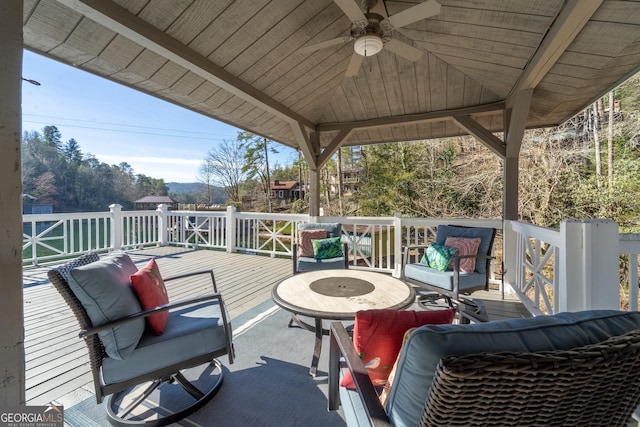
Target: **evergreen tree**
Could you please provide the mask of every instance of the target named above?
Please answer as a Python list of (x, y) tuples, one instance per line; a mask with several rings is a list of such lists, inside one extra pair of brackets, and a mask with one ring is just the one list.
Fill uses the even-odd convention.
[(45, 143), (57, 149), (61, 149), (62, 144), (61, 139), (62, 137), (60, 132), (56, 126), (50, 125), (52, 126), (45, 126), (43, 129), (43, 134)]

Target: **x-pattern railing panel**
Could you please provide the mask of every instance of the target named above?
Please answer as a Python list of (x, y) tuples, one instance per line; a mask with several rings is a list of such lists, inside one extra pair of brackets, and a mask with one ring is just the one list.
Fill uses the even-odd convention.
[[(558, 272), (556, 268), (559, 256), (557, 240), (560, 234), (556, 231), (521, 223), (513, 223), (514, 230), (517, 234), (516, 243), (516, 283), (512, 285), (521, 299), (528, 307), (531, 312), (553, 314), (557, 309)], [(545, 236), (553, 242), (544, 240)]]

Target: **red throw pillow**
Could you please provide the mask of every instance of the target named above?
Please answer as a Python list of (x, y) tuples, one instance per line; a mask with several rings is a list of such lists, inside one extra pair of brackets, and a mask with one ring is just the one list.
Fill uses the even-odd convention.
[[(130, 276), (133, 288), (137, 295), (143, 310), (152, 309), (167, 304), (169, 301), (167, 292), (157, 264), (155, 260), (151, 259), (144, 267), (140, 269), (134, 274)], [(169, 314), (167, 310), (147, 317), (147, 322), (153, 332), (157, 335), (163, 335)]]
[(323, 239), (327, 238), (327, 231), (323, 229), (318, 229), (314, 230), (298, 230), (298, 240), (299, 250), (298, 257), (307, 257), (314, 258), (314, 251), (312, 243), (312, 240)]
[[(452, 322), (457, 310), (452, 309), (416, 311), (378, 310), (367, 310), (357, 312), (354, 325), (353, 334), (354, 346), (367, 370), (374, 386), (384, 385), (387, 381), (402, 345), (404, 334), (409, 329), (428, 324), (448, 324)], [(341, 382), (342, 387), (355, 388), (351, 374), (347, 371)]]

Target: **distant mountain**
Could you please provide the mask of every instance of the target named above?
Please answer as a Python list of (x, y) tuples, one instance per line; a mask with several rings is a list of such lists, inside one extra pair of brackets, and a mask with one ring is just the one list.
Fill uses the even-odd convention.
[(206, 185), (200, 182), (186, 183), (170, 182), (165, 184), (168, 188), (169, 193), (181, 194), (182, 193), (195, 193), (205, 191)]
[[(206, 192), (206, 185), (200, 182), (188, 183), (169, 182), (165, 184), (167, 185), (169, 194), (181, 203), (194, 203), (197, 199), (201, 200), (200, 196)], [(223, 187), (214, 186), (212, 189), (212, 204), (226, 204), (226, 194)]]

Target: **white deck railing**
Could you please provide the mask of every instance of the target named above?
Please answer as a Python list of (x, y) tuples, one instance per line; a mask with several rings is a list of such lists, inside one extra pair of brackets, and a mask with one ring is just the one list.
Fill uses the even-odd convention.
[(516, 292), (529, 311), (536, 314), (547, 313), (553, 313), (558, 305), (555, 299), (559, 296), (558, 287), (559, 276), (554, 268), (559, 260), (559, 249), (562, 245), (562, 240), (559, 231), (518, 222), (512, 222), (512, 228), (516, 234), (516, 264), (510, 268), (515, 268), (515, 281), (511, 286), (512, 290)]
[[(533, 314), (552, 313), (565, 310), (564, 295), (586, 300), (585, 305), (589, 305), (589, 295), (575, 295), (571, 278), (579, 276), (586, 283), (594, 272), (584, 265), (597, 258), (590, 247), (576, 259), (575, 247), (587, 247), (580, 240), (590, 236), (585, 231), (590, 225), (580, 221), (577, 233), (574, 224), (555, 230), (506, 220), (507, 229), (503, 230), (503, 220), (487, 220), (422, 218), (403, 218), (399, 213), (392, 217), (312, 217), (302, 214), (239, 213), (232, 207), (223, 212), (169, 211), (162, 207), (155, 211), (122, 211), (120, 205), (112, 205), (109, 212), (36, 215), (23, 215), (23, 264), (27, 265), (73, 257), (91, 250), (101, 252), (117, 249), (128, 249), (160, 245), (176, 245), (264, 255), (290, 257), (298, 224), (306, 222), (341, 222), (343, 231), (343, 241), (349, 244), (349, 257), (352, 268), (399, 274), (402, 260), (402, 247), (406, 245), (428, 244), (434, 239), (438, 224), (493, 227), (499, 230), (494, 247), (503, 248), (503, 265), (492, 264), (491, 276), (495, 284), (496, 272), (505, 271), (506, 288), (513, 290)], [(628, 310), (638, 310), (638, 257), (640, 253), (640, 235), (620, 235), (616, 233), (613, 240), (623, 266), (627, 266), (619, 291), (629, 303)], [(575, 268), (576, 272), (566, 272), (567, 268)], [(604, 285), (596, 283), (593, 288)]]
[[(583, 282), (592, 288), (592, 292), (582, 289), (579, 296), (584, 299), (586, 308), (593, 304), (598, 292), (605, 293), (605, 298), (612, 298), (619, 296), (621, 308), (633, 311), (638, 311), (638, 259), (640, 255), (640, 234), (616, 234), (613, 245), (608, 242), (590, 238), (591, 234), (585, 231), (585, 227), (600, 226), (596, 221), (592, 224), (587, 221), (577, 223), (566, 222), (559, 230), (550, 229), (518, 222), (508, 222), (516, 236), (515, 249), (515, 262), (507, 268), (515, 268), (515, 274), (511, 275), (510, 285), (530, 311), (534, 314), (554, 313), (565, 310), (566, 302), (564, 296), (571, 293), (571, 278), (582, 275)], [(610, 260), (618, 260), (619, 265), (610, 266), (621, 272), (618, 283), (598, 282), (599, 261), (605, 256)], [(583, 260), (582, 267), (572, 271), (569, 267), (578, 255)], [(572, 241), (577, 241), (582, 253), (573, 250)], [(580, 226), (577, 237), (570, 228), (576, 225)], [(562, 266), (565, 271), (563, 276), (561, 271)]]

